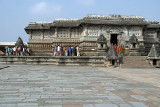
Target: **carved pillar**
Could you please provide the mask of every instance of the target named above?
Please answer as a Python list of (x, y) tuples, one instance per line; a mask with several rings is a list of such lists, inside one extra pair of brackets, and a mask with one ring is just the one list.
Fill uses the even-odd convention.
[(71, 38), (71, 28), (69, 28), (68, 31), (68, 37)]
[(110, 42), (110, 31), (107, 31), (107, 44), (109, 47), (111, 43)]
[(58, 36), (58, 28), (55, 28), (55, 34), (54, 35), (56, 39)]
[(122, 39), (122, 32), (119, 33), (120, 39), (118, 44), (121, 45)]
[(88, 36), (88, 27), (86, 26), (85, 25), (84, 36)]
[(44, 39), (44, 29), (42, 32), (42, 39)]

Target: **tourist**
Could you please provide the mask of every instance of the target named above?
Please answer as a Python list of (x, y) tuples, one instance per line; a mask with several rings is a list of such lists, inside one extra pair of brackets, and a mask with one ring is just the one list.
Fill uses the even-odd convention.
[(74, 55), (73, 45), (71, 48), (71, 56), (75, 56)]
[(60, 48), (60, 46), (58, 44), (57, 51), (57, 56), (59, 56)]
[(77, 56), (76, 52), (77, 53), (76, 51), (76, 47), (74, 46), (73, 48), (74, 56)]
[(54, 51), (54, 56), (58, 55), (57, 54), (57, 46), (55, 46)]
[(13, 54), (16, 55), (16, 47), (14, 47), (13, 50)]
[(20, 49), (22, 48), (18, 47), (18, 56), (20, 56)]
[(23, 46), (23, 56), (25, 56), (25, 48)]
[(115, 43), (114, 47), (117, 52), (117, 47)]
[(120, 56), (123, 57), (123, 52), (121, 47)]
[(20, 47), (20, 55), (23, 56), (23, 49), (24, 48)]
[(77, 54), (77, 56), (80, 56), (79, 49), (78, 45), (76, 48)]
[(18, 46), (16, 49), (16, 56), (18, 56)]
[(10, 54), (10, 48), (8, 46), (8, 52), (7, 50), (8, 53), (8, 57)]
[(66, 50), (64, 45), (63, 50), (63, 56), (65, 56), (65, 52)]
[(13, 55), (13, 49), (11, 47), (10, 50), (11, 55)]
[(27, 49), (26, 48), (28, 56), (30, 56), (30, 52), (28, 46)]
[(68, 56), (68, 44), (65, 50), (65, 55)]
[(70, 45), (68, 49), (69, 55), (70, 57), (72, 54), (72, 50)]
[(119, 45), (118, 44), (117, 51), (118, 55), (120, 55), (120, 49), (121, 49)]
[(123, 56), (125, 56), (125, 49), (124, 45), (122, 49), (123, 52)]
[(63, 48), (64, 47), (60, 46), (60, 56), (62, 56)]

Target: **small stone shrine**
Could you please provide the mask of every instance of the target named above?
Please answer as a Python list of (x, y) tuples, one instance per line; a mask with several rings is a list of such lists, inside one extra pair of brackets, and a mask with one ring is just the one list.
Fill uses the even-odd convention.
[(150, 51), (148, 55), (147, 59), (150, 65), (151, 64), (152, 66), (159, 67), (160, 67), (160, 57), (153, 43), (151, 50), (150, 48)]

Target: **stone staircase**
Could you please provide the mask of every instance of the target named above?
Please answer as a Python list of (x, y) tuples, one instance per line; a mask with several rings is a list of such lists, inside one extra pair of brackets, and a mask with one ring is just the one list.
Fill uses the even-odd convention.
[(123, 59), (123, 64), (121, 64), (121, 67), (124, 68), (152, 68), (151, 64), (150, 66), (147, 60), (146, 59), (147, 56), (124, 56)]

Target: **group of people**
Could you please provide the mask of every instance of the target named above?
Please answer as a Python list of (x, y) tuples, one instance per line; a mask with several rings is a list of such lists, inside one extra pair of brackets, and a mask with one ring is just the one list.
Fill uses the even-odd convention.
[(14, 47), (12, 48), (8, 47), (7, 50), (8, 56), (13, 56), (11, 55), (18, 56), (24, 56), (28, 55), (29, 56), (30, 55), (29, 48), (27, 47)]
[(54, 51), (54, 56), (80, 56), (79, 47), (77, 46), (68, 46), (68, 44), (65, 48), (65, 46), (61, 46), (57, 45), (59, 46), (55, 46)]
[(115, 50), (117, 51), (118, 55), (123, 56), (125, 56), (125, 48), (121, 46), (115, 44), (114, 47)]

